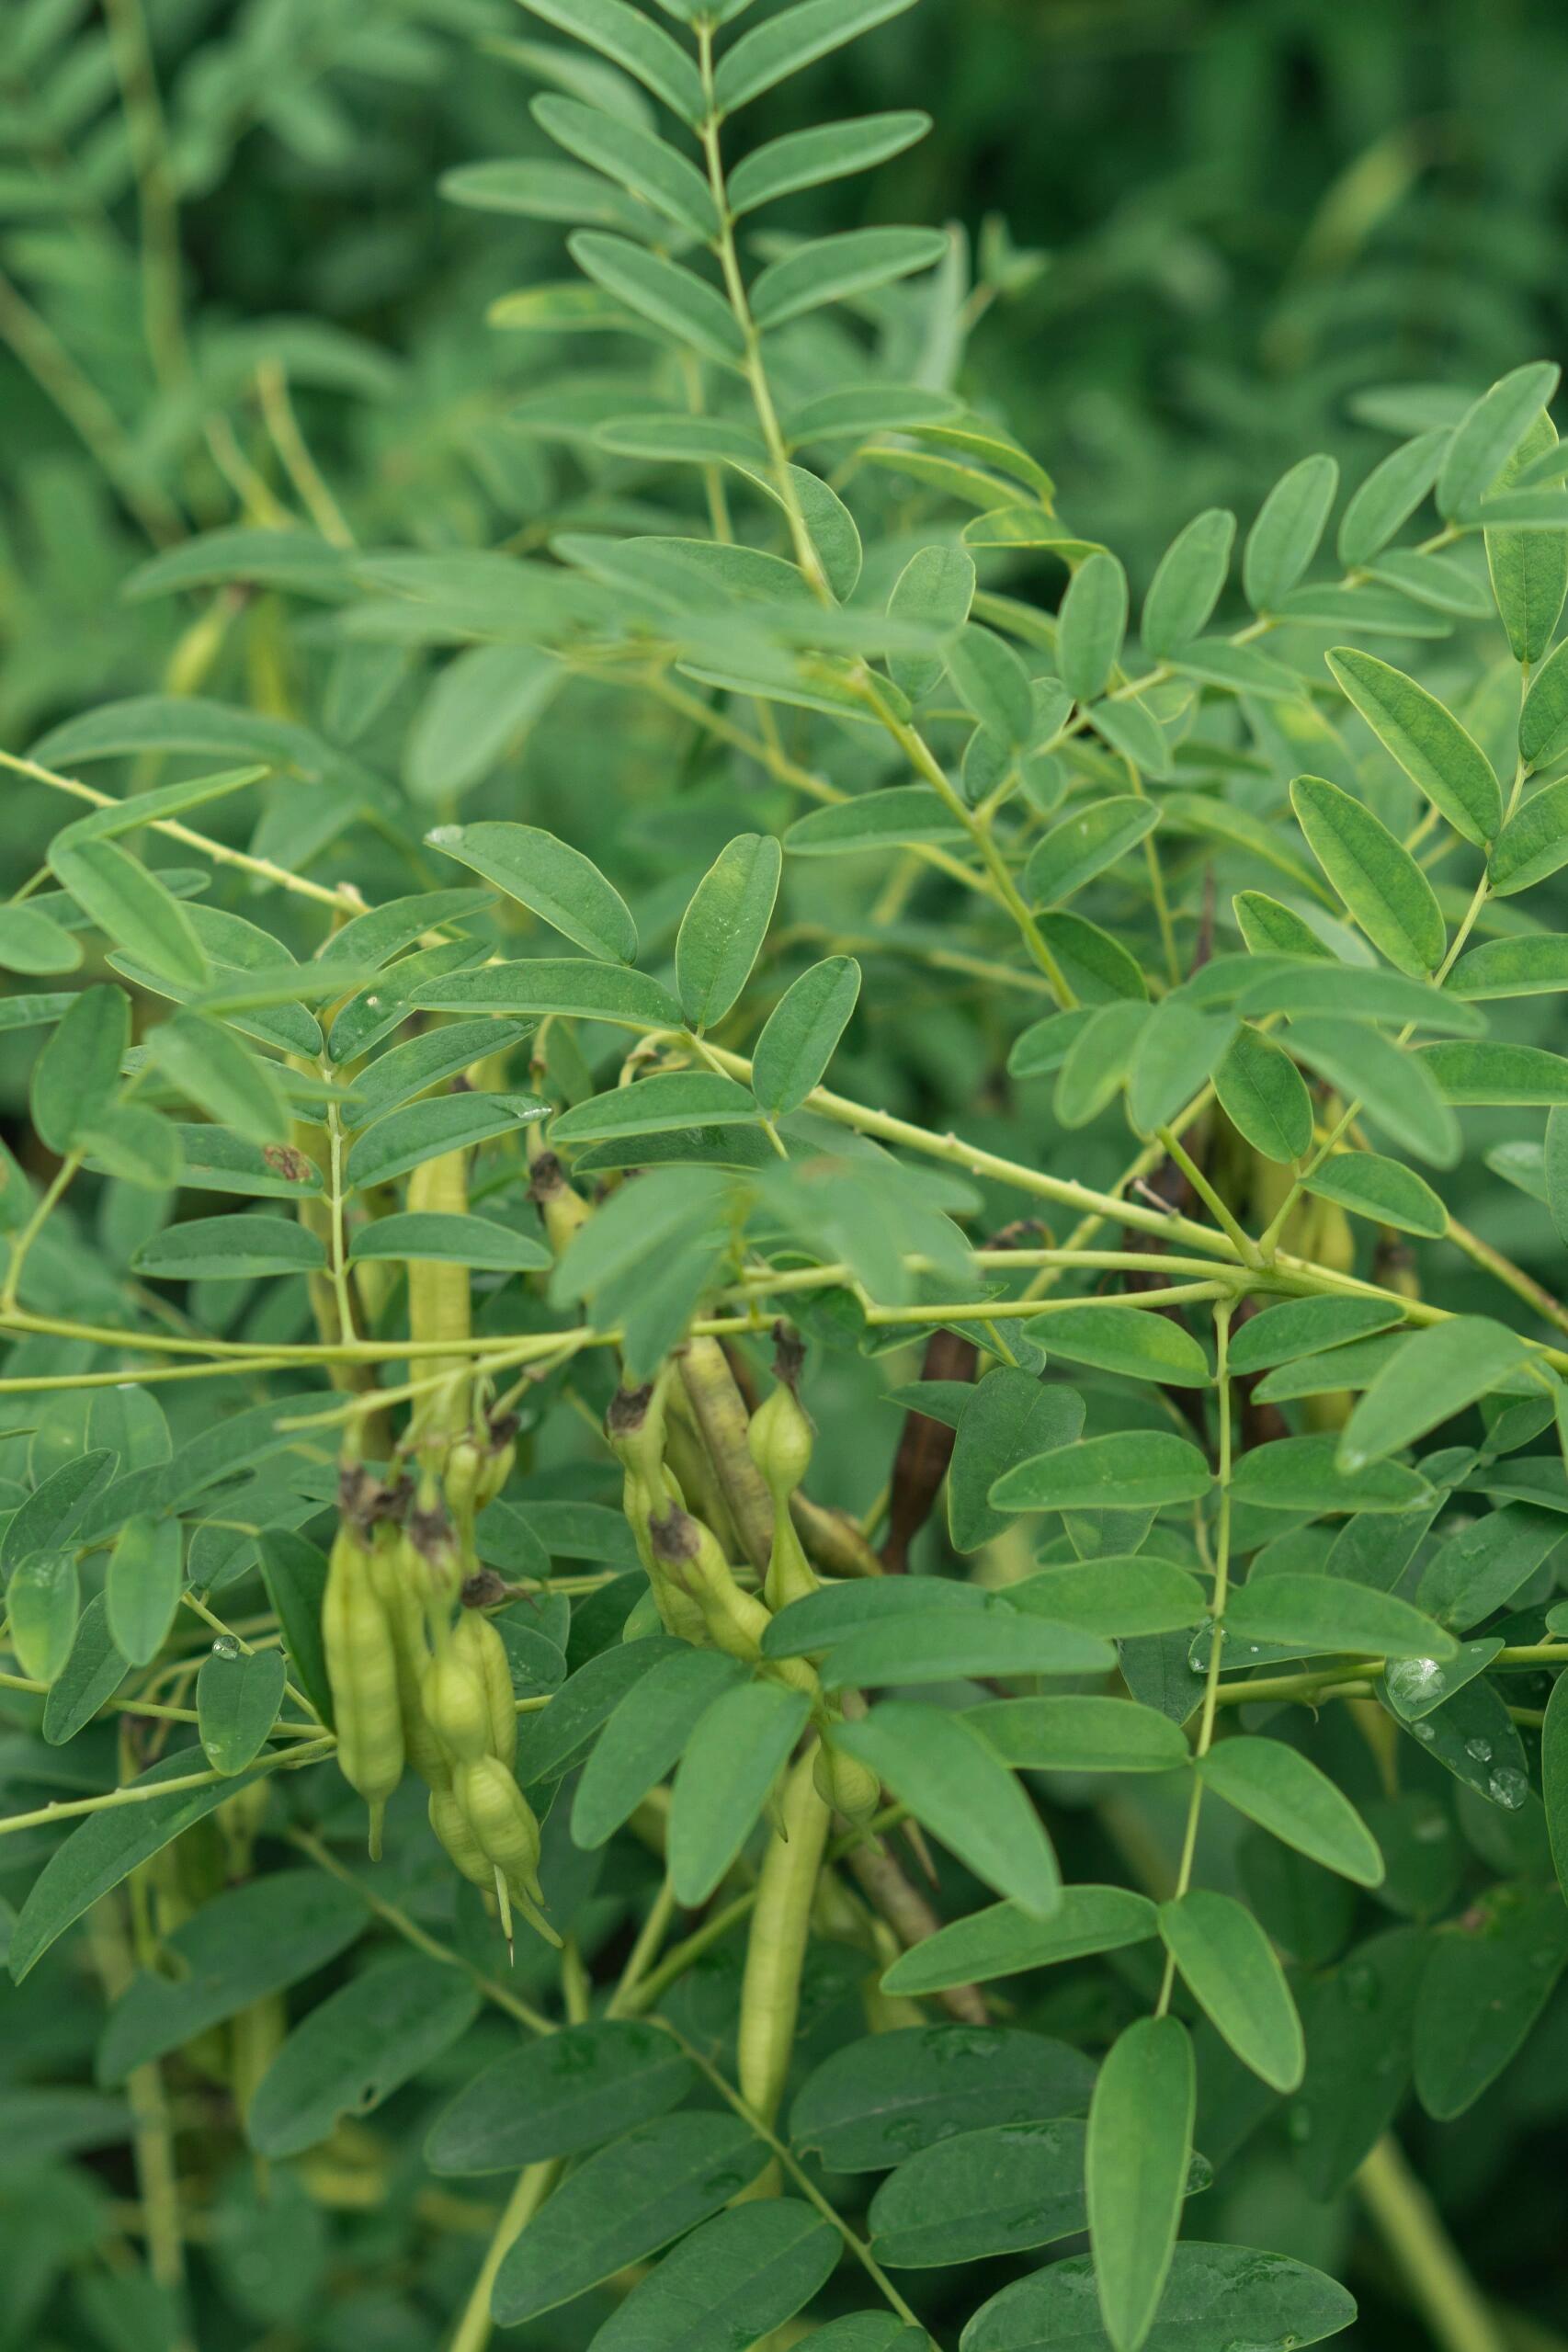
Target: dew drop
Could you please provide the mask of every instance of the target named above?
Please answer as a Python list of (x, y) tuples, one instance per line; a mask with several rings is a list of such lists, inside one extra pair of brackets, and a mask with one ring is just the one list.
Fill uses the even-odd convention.
[(1528, 1777), (1516, 1767), (1501, 1767), (1490, 1775), (1486, 1792), (1492, 1800), (1507, 1810), (1517, 1810), (1524, 1804), (1528, 1790)]
[(1388, 1690), (1396, 1700), (1417, 1701), (1429, 1696), (1441, 1683), (1441, 1668), (1438, 1661), (1427, 1656), (1392, 1661), (1385, 1673)]
[(1493, 1750), (1490, 1742), (1483, 1738), (1477, 1736), (1465, 1741), (1465, 1752), (1472, 1760), (1482, 1763), (1491, 1762)]
[(211, 1644), (212, 1655), (226, 1660), (237, 1660), (242, 1654), (241, 1645), (237, 1638), (226, 1633), (216, 1637)]

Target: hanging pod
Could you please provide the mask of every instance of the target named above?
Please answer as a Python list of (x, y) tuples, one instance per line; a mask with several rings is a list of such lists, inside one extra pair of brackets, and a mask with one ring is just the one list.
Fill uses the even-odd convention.
[(396, 1648), (392, 1632), (372, 1583), (370, 1549), (353, 1522), (341, 1524), (331, 1552), (322, 1615), (324, 1654), (333, 1699), (337, 1738), (337, 1761), (345, 1778), (370, 1808), (369, 1852), (379, 1859), (385, 1806), (401, 1781), (404, 1762), (404, 1743)]

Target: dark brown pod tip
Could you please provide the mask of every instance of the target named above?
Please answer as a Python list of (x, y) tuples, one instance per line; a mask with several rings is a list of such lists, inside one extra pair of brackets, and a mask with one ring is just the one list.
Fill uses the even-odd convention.
[(673, 1565), (688, 1562), (696, 1557), (699, 1549), (699, 1523), (676, 1503), (672, 1502), (666, 1513), (652, 1515), (648, 1523), (653, 1552), (661, 1561)]
[(345, 1464), (340, 1472), (338, 1486), (338, 1506), (341, 1517), (351, 1523), (362, 1533), (381, 1518), (389, 1516), (392, 1506), (392, 1492), (362, 1463)]
[(464, 1608), (478, 1609), (496, 1607), (508, 1597), (508, 1588), (504, 1579), (493, 1569), (483, 1568), (467, 1579), (461, 1587), (460, 1600)]
[(652, 1384), (645, 1384), (636, 1389), (618, 1388), (606, 1412), (606, 1431), (611, 1440), (632, 1437), (640, 1433), (645, 1423), (653, 1394)]
[(537, 1202), (542, 1202), (560, 1194), (567, 1188), (564, 1170), (558, 1155), (547, 1150), (541, 1152), (532, 1164), (529, 1197)]
[(407, 1530), (411, 1543), (426, 1561), (432, 1564), (449, 1555), (453, 1548), (454, 1535), (451, 1521), (443, 1505), (432, 1506), (417, 1506), (408, 1515)]
[(776, 1379), (797, 1395), (800, 1378), (804, 1366), (806, 1352), (805, 1346), (799, 1334), (791, 1324), (780, 1320), (773, 1325), (774, 1357), (773, 1369)]

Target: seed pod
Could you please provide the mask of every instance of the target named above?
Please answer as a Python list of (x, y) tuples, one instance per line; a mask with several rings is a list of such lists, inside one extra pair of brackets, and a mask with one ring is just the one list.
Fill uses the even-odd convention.
[(776, 1510), (803, 1481), (810, 1463), (813, 1440), (812, 1426), (792, 1388), (780, 1381), (751, 1418), (746, 1437), (751, 1456), (772, 1494)]
[(817, 1749), (813, 1770), (815, 1790), (825, 1804), (857, 1828), (864, 1827), (874, 1816), (881, 1805), (881, 1784), (875, 1772), (863, 1762), (824, 1744)]
[(631, 1389), (621, 1386), (611, 1400), (605, 1419), (606, 1437), (613, 1451), (627, 1471), (635, 1471), (649, 1487), (654, 1485), (659, 1476), (666, 1439), (665, 1401), (669, 1375), (666, 1368), (655, 1381)]
[[(647, 1486), (636, 1471), (628, 1469), (624, 1480), (623, 1506), (636, 1540), (639, 1553), (650, 1579), (651, 1598), (665, 1627), (673, 1635), (699, 1646), (710, 1645), (705, 1618), (696, 1600), (679, 1586), (655, 1551), (651, 1532), (653, 1507)], [(667, 1473), (661, 1473), (661, 1484), (666, 1508), (679, 1504)]]
[(477, 1507), (482, 1510), (503, 1493), (516, 1465), (517, 1456), (516, 1434), (518, 1421), (514, 1414), (489, 1420), (487, 1426), (488, 1440), (478, 1483)]
[[(590, 1206), (576, 1193), (567, 1179), (562, 1163), (554, 1153), (541, 1147), (531, 1158), (532, 1176), (529, 1194), (540, 1210), (550, 1244), (558, 1258), (592, 1212)], [(531, 1142), (535, 1130), (528, 1131)]]
[(456, 1437), (448, 1449), (442, 1471), (442, 1487), (448, 1507), (459, 1528), (470, 1528), (480, 1506), (480, 1491), (485, 1465), (485, 1453), (471, 1429)]
[(673, 1502), (666, 1512), (651, 1516), (650, 1528), (654, 1557), (668, 1582), (697, 1603), (713, 1645), (751, 1664), (759, 1658), (761, 1638), (771, 1619), (766, 1607), (754, 1596), (741, 1591), (711, 1530)]
[(460, 1805), (449, 1789), (431, 1790), (428, 1806), (429, 1822), (440, 1844), (463, 1876), (487, 1894), (494, 1891), (494, 1870), (476, 1837)]
[(425, 1715), (421, 1681), (430, 1660), (426, 1601), (423, 1593), (429, 1581), (424, 1562), (403, 1530), (389, 1524), (378, 1529), (370, 1566), (372, 1583), (391, 1630), (396, 1657), (398, 1689), (406, 1758), (417, 1774), (433, 1789), (449, 1789), (451, 1760)]
[(425, 1715), (456, 1767), (483, 1759), (491, 1753), (491, 1712), (483, 1687), (469, 1665), (456, 1653), (455, 1645), (449, 1642), (444, 1653), (434, 1656), (422, 1676), (421, 1694)]
[(539, 1902), (543, 1900), (537, 1871), (540, 1847), (538, 1822), (510, 1771), (495, 1757), (486, 1756), (459, 1765), (455, 1774), (453, 1794), (480, 1847), (490, 1863), (500, 1871), (507, 1884)]
[(784, 1792), (782, 1833), (770, 1839), (759, 1875), (756, 1901), (748, 1935), (737, 2044), (738, 2078), (744, 2097), (754, 2113), (770, 2124), (782, 2098), (794, 2045), (799, 2011), (801, 1965), (807, 1944), (813, 1895), (829, 1825), (829, 1812), (814, 1784), (814, 1758), (805, 1755), (792, 1767)]
[(379, 1858), (381, 1824), (386, 1803), (400, 1783), (405, 1757), (394, 1638), (370, 1580), (370, 1553), (353, 1525), (344, 1524), (334, 1543), (324, 1599), (322, 1622), (324, 1659), (333, 1698), (337, 1737), (337, 1761), (345, 1778), (370, 1808), (370, 1852)]
[[(414, 1259), (408, 1266), (410, 1337), (420, 1342), (467, 1341), (472, 1335), (470, 1273), (465, 1267)], [(439, 1379), (441, 1384), (423, 1392), (414, 1417), (422, 1440), (463, 1428), (469, 1417), (470, 1366), (466, 1354), (453, 1357), (423, 1356), (411, 1359), (415, 1379)], [(425, 1211), (461, 1216), (468, 1209), (466, 1153), (460, 1151), (440, 1154), (419, 1164), (408, 1177), (407, 1204), (410, 1212)]]
[(776, 1501), (775, 1532), (764, 1590), (767, 1605), (774, 1613), (818, 1588), (818, 1579), (808, 1560), (791, 1517), (787, 1494)]
[(406, 1519), (407, 1540), (422, 1563), (423, 1574), (417, 1581), (432, 1625), (445, 1625), (470, 1567), (438, 1486), (428, 1469), (421, 1483), (417, 1502)]
[(509, 1662), (505, 1643), (494, 1625), (477, 1609), (464, 1608), (460, 1613), (452, 1636), (452, 1653), (481, 1686), (484, 1696), (490, 1727), (490, 1751), (510, 1769), (515, 1759), (517, 1737), (517, 1718)]

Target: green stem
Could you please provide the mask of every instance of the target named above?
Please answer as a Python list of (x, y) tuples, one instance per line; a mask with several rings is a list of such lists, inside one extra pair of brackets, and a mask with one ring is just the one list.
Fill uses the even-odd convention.
[[(160, 2063), (153, 2060), (134, 2069), (126, 2080), (125, 2091), (132, 2119), (132, 2150), (150, 2274), (182, 2314), (169, 2352), (195, 2352), (183, 2315), (186, 2264), (175, 2140)], [(133, 1977), (133, 1961), (115, 1895), (108, 1895), (93, 1907), (88, 1922), (89, 1943), (106, 1996), (112, 2002), (124, 1993)]]
[(19, 1283), (29, 1252), (47, 1221), (84, 1163), (85, 1152), (75, 1149), (66, 1153), (46, 1190), (11, 1244), (5, 1284), (0, 1292), (0, 1319), (15, 1314)]
[(1379, 2141), (1354, 2177), (1358, 2192), (1404, 2278), (1437, 2344), (1446, 2352), (1508, 2352), (1506, 2336), (1494, 2322), (1478, 2289), (1461, 2261), (1429, 2193), (1410, 2167), (1398, 2142), (1391, 2132)]
[(899, 718), (882, 700), (876, 679), (867, 672), (864, 683), (864, 697), (917, 775), (937, 792), (949, 811), (962, 826), (982, 860), (995, 895), (1013, 919), (1032, 959), (1044, 974), (1062, 1009), (1074, 1009), (1079, 1001), (1016, 882), (989, 827), (955, 790), (917, 728)]
[[(365, 900), (350, 883), (327, 887), (297, 875), (270, 860), (233, 848), (186, 826), (176, 819), (152, 819), (149, 829), (182, 843), (215, 863), (233, 868), (321, 904), (339, 909), (351, 915), (365, 912)], [(118, 805), (116, 797), (23, 757), (0, 750), (0, 767), (101, 808)]]
[[(1210, 1604), (1211, 1642), (1199, 1729), (1194, 1749), (1194, 1771), (1174, 1895), (1178, 1901), (1190, 1887), (1204, 1786), (1199, 1766), (1212, 1744), (1221, 1680), (1223, 1622), (1229, 1586), (1233, 1442), (1231, 1386), (1228, 1361), (1228, 1340), (1231, 1308), (1229, 1302), (1216, 1306), (1216, 1412), (1220, 1439), (1216, 1484), (1219, 1498), (1214, 1549), (1214, 1573)], [(1166, 2015), (1174, 1990), (1176, 1969), (1174, 1953), (1167, 1956), (1155, 2015)]]
[(41, 315), (30, 306), (8, 278), (0, 274), (0, 337), (62, 414), (153, 543), (163, 547), (182, 537), (185, 526), (176, 507), (159, 492), (139, 482), (129, 441), (117, 415)]
[(1254, 1267), (1262, 1262), (1257, 1244), (1250, 1237), (1170, 1127), (1162, 1127), (1156, 1131), (1159, 1141), (1231, 1240), (1244, 1263)]
[(789, 455), (762, 357), (760, 335), (753, 317), (735, 244), (733, 220), (728, 202), (720, 141), (720, 115), (716, 102), (711, 25), (706, 19), (698, 25), (699, 62), (705, 111), (700, 135), (709, 184), (720, 224), (716, 250), (726, 291), (744, 345), (743, 369), (774, 471), (778, 495), (787, 519), (799, 568), (819, 601), (830, 605), (834, 600), (790, 476)]
[[(85, 1799), (56, 1801), (32, 1811), (0, 1818), (0, 1836), (176, 1793), (211, 1786), (229, 1777), (210, 1769), (175, 1777), (152, 1784), (125, 1786)], [(318, 1762), (332, 1752), (336, 1742), (328, 1734), (308, 1744), (303, 1742), (290, 1753), (268, 1755), (248, 1769), (253, 1774), (280, 1769), (291, 1769)]]
[(318, 467), (300, 428), (290, 397), (286, 371), (278, 361), (266, 361), (257, 370), (256, 384), (263, 417), (282, 465), (322, 537), (330, 544), (347, 550), (356, 546), (355, 537)]
[(530, 2165), (520, 2173), (506, 2206), (449, 2348), (449, 2352), (485, 2352), (494, 2328), (490, 2305), (495, 2280), (506, 2255), (553, 2186), (561, 2168), (559, 2159)]
[(110, 46), (119, 86), (137, 187), (141, 230), (144, 321), (148, 346), (159, 381), (166, 384), (182, 379), (188, 367), (181, 300), (178, 213), (162, 103), (141, 0), (104, 0)]

